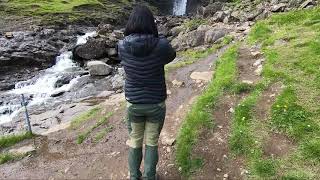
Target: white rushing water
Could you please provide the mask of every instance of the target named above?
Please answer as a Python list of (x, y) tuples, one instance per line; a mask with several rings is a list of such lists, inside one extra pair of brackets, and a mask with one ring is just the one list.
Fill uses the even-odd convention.
[(173, 13), (173, 15), (181, 16), (186, 14), (187, 2), (187, 0), (174, 0)]
[[(69, 84), (66, 84), (58, 88), (54, 88), (56, 83), (61, 77), (61, 74), (72, 68), (79, 66), (71, 60), (73, 52), (69, 51), (63, 53), (56, 58), (56, 64), (53, 66), (45, 70), (43, 74), (35, 81), (29, 80), (20, 82), (16, 84), (15, 89), (12, 90), (6, 93), (11, 94), (15, 94), (19, 95), (24, 94), (33, 96), (32, 101), (27, 105), (32, 105), (39, 104), (43, 103), (50, 98), (52, 94), (63, 91), (68, 91), (77, 81), (78, 77), (71, 80)], [(0, 124), (6, 123), (11, 121), (22, 109), (20, 104), (13, 104), (9, 103), (9, 105), (0, 106)], [(77, 38), (77, 45), (86, 43), (88, 38), (94, 36), (97, 32), (91, 32)], [(6, 114), (1, 115), (1, 112), (11, 112)]]

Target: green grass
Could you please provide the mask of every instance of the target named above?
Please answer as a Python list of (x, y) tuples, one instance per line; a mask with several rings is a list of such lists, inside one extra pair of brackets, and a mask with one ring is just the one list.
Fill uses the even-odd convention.
[(233, 82), (236, 75), (236, 66), (235, 61), (237, 57), (237, 51), (238, 47), (234, 45), (225, 52), (220, 58), (217, 62), (217, 66), (216, 71), (214, 75), (213, 80), (203, 94), (199, 96), (196, 102), (188, 113), (183, 123), (178, 135), (177, 140), (176, 160), (179, 167), (181, 167), (183, 175), (188, 176), (193, 170), (200, 166), (195, 166), (196, 162), (198, 158), (193, 158), (191, 153), (194, 145), (196, 144), (199, 133), (202, 128), (208, 127), (212, 127), (214, 122), (213, 123), (212, 111), (215, 106), (218, 99), (223, 93), (224, 89), (225, 89), (232, 85), (232, 81)]
[(208, 23), (206, 19), (198, 18), (194, 18), (190, 20), (189, 20), (185, 22), (184, 21), (183, 27), (189, 30), (190, 31), (197, 29), (200, 25), (204, 25)]
[(229, 91), (236, 94), (249, 93), (253, 90), (254, 90), (254, 85), (240, 82), (235, 82), (237, 83), (234, 83), (231, 87)]
[(320, 7), (310, 10), (302, 10), (274, 15), (267, 19), (256, 24), (249, 35), (248, 42), (252, 44), (257, 43), (262, 44), (262, 48), (266, 58), (263, 73), (264, 78), (282, 82), (285, 86), (280, 96), (278, 96), (271, 109), (271, 116), (269, 120), (270, 130), (274, 131), (278, 131), (285, 134), (293, 140), (297, 146), (297, 149), (285, 157), (279, 159), (279, 167), (277, 171), (278, 179), (320, 179), (320, 153), (320, 103), (319, 99), (320, 95), (320, 73), (319, 69), (320, 65), (320, 20)]
[(102, 110), (101, 107), (96, 107), (78, 116), (72, 120), (71, 121), (70, 128), (74, 130), (78, 128), (85, 122), (88, 120), (89, 120), (97, 116), (98, 116), (98, 115), (101, 111)]
[(103, 5), (97, 0), (70, 0), (66, 1), (60, 0), (49, 0), (51, 1), (45, 0), (12, 0), (7, 3), (7, 5), (12, 9), (20, 9), (23, 11), (41, 15), (47, 13), (69, 13), (73, 11), (77, 7), (83, 6), (86, 5)]
[(106, 136), (106, 134), (108, 134), (111, 130), (112, 132), (113, 126), (109, 126), (103, 129), (99, 132), (96, 134), (95, 138), (95, 142), (99, 142), (100, 140)]
[(103, 125), (107, 124), (108, 120), (108, 118), (110, 118), (111, 117), (113, 113), (108, 113), (108, 114), (102, 117), (97, 121), (95, 125), (92, 126), (84, 132), (78, 135), (77, 142), (79, 144), (83, 143), (84, 140), (97, 128)]
[(0, 165), (5, 163), (10, 162), (21, 159), (29, 154), (29, 153), (24, 154), (20, 154), (6, 153), (0, 153)]
[(233, 41), (233, 37), (231, 36), (225, 36), (222, 41), (221, 41), (207, 49), (203, 50), (188, 50), (181, 52), (178, 53), (178, 57), (179, 57), (184, 60), (174, 63), (171, 63), (165, 66), (165, 69), (167, 72), (172, 70), (186, 66), (194, 63), (201, 59), (206, 57), (213, 53), (217, 52), (220, 49), (225, 46), (229, 44)]
[[(117, 24), (121, 24), (124, 19), (123, 18), (129, 15), (130, 11), (124, 11), (124, 8), (132, 8), (134, 2), (126, 0), (113, 1), (111, 0), (11, 0), (7, 2), (0, 2), (0, 7), (5, 15), (5, 17), (19, 18), (28, 17), (32, 17), (36, 20), (40, 20), (40, 24), (55, 25), (62, 25), (82, 23), (83, 24), (98, 24), (99, 22), (103, 22)], [(152, 9), (156, 9), (153, 6)], [(148, 5), (150, 4), (144, 3)]]
[(293, 89), (287, 88), (283, 92), (277, 99), (276, 103), (272, 107), (271, 124), (278, 129), (286, 133), (291, 137), (297, 140), (305, 138), (308, 138), (308, 136), (319, 131), (319, 126), (309, 118), (313, 115), (300, 105), (297, 104), (297, 100), (298, 101)]
[(0, 149), (12, 146), (13, 145), (26, 139), (30, 139), (35, 136), (31, 133), (27, 132), (26, 133), (14, 135), (1, 136), (0, 139)]

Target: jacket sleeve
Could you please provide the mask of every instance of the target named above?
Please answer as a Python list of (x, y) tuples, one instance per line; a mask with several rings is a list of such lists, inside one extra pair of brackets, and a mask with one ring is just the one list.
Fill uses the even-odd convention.
[(123, 42), (121, 39), (116, 45), (115, 49), (116, 49), (118, 56), (119, 60), (122, 61), (122, 59), (121, 54), (122, 56), (120, 48)]
[(173, 61), (176, 57), (176, 52), (173, 48), (170, 43), (167, 39), (163, 37), (164, 38), (161, 38), (163, 48), (162, 49), (161, 53), (163, 56), (164, 65), (165, 64), (167, 64)]

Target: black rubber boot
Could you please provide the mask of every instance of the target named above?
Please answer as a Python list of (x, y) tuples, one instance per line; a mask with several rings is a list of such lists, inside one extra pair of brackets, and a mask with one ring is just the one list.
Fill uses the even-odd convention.
[(141, 178), (142, 174), (140, 170), (140, 167), (142, 159), (142, 147), (140, 148), (129, 148), (129, 154), (128, 158), (129, 166), (130, 176), (130, 180), (137, 180)]
[(147, 146), (146, 144), (145, 149), (144, 166), (144, 179), (149, 180), (153, 180), (157, 179), (156, 176), (156, 168), (158, 161), (158, 146)]

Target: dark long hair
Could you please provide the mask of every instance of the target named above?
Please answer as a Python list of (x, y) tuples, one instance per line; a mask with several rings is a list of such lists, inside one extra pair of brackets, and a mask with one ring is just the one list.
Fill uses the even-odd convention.
[(125, 36), (127, 36), (131, 34), (152, 34), (156, 37), (158, 37), (158, 31), (157, 27), (155, 23), (155, 19), (152, 13), (147, 6), (137, 5), (133, 10), (126, 25), (125, 32), (124, 31)]

